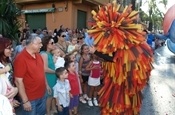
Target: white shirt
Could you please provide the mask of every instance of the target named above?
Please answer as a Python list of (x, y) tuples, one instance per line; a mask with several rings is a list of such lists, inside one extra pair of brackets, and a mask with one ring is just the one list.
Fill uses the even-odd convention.
[(57, 59), (55, 63), (55, 71), (57, 68), (64, 67), (65, 62), (64, 58), (60, 57), (57, 57)]
[(70, 44), (68, 47), (67, 51), (68, 53), (74, 50), (76, 45), (74, 45)]
[(0, 94), (0, 115), (13, 115), (13, 111), (11, 110), (13, 110), (11, 105), (8, 99), (6, 99), (8, 98)]
[(70, 103), (70, 98), (69, 91), (71, 90), (70, 85), (68, 80), (66, 78), (64, 82), (59, 80), (58, 78), (56, 85), (53, 87), (54, 94), (53, 92), (53, 98), (54, 96), (57, 100), (58, 98), (59, 104), (59, 105), (63, 105), (63, 107), (68, 107)]

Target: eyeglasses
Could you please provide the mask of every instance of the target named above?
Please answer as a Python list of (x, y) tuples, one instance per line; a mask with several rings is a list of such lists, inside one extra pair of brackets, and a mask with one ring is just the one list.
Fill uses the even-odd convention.
[(62, 35), (61, 37), (66, 37), (66, 35)]

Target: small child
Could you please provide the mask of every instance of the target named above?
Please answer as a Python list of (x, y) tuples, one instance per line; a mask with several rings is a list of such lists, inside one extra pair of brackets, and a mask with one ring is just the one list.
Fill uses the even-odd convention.
[(79, 49), (79, 45), (77, 43), (77, 37), (75, 36), (74, 35), (71, 39), (71, 44), (69, 44), (67, 50), (68, 54), (71, 53), (77, 54), (77, 53)]
[[(78, 81), (79, 82), (80, 94), (81, 96), (82, 94), (82, 89), (80, 80), (79, 75), (80, 77), (79, 72), (78, 68), (79, 70), (78, 63), (76, 60), (75, 54), (73, 53), (71, 54), (66, 55), (64, 59), (66, 60), (64, 61), (71, 61), (75, 62), (76, 70)], [(87, 100), (83, 100), (85, 99), (80, 96), (80, 99), (79, 97), (80, 102), (84, 103), (85, 105), (86, 101)]]
[[(87, 65), (86, 70), (90, 70), (91, 71), (88, 81), (88, 85), (90, 86), (89, 97), (88, 104), (89, 106), (93, 106), (93, 104), (94, 103), (95, 106), (98, 106), (97, 97), (97, 93), (100, 85), (101, 69), (101, 65), (100, 61), (99, 61), (97, 56), (93, 54), (92, 55), (92, 61), (89, 61), (91, 62)], [(93, 97), (93, 103), (92, 102), (92, 95)]]
[[(1, 84), (0, 90), (0, 94), (5, 95), (10, 91), (13, 87), (8, 78), (9, 74), (10, 76), (9, 70), (10, 72), (10, 66), (9, 65), (5, 66), (0, 63), (0, 86)], [(9, 99), (12, 105), (12, 103), (13, 99)]]
[(68, 71), (68, 78), (70, 85), (71, 89), (70, 92), (72, 95), (71, 100), (70, 98), (69, 113), (71, 115), (77, 115), (78, 111), (79, 98), (80, 90), (78, 80), (77, 74), (75, 68), (76, 70), (75, 63), (72, 61), (66, 61), (65, 66)]
[[(9, 80), (9, 78), (8, 78), (10, 75), (9, 71), (11, 70), (10, 65), (4, 66), (1, 62), (0, 65), (0, 94), (5, 95), (9, 93), (9, 92), (13, 87)], [(11, 105), (14, 113), (13, 102), (13, 98), (9, 98), (9, 102), (11, 103)]]
[(60, 51), (57, 47), (56, 49), (52, 50), (53, 58), (55, 65), (55, 69), (59, 68), (60, 67), (64, 67), (65, 62), (64, 57), (63, 59), (60, 55)]
[(59, 68), (57, 68), (56, 71), (55, 71), (58, 78), (56, 85), (53, 88), (54, 94), (54, 98), (56, 98), (56, 104), (57, 102), (56, 106), (57, 104), (58, 115), (69, 115), (69, 107), (68, 109), (70, 102), (70, 92), (69, 94), (70, 89), (70, 85), (68, 79), (67, 81), (68, 75), (66, 68), (62, 67)]

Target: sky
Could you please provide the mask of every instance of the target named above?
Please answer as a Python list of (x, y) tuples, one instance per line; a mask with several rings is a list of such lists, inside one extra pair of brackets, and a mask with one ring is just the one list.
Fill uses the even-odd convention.
[[(169, 8), (175, 4), (175, 0), (168, 0), (167, 8), (165, 9), (163, 5), (159, 4), (158, 7), (162, 12), (166, 13)], [(141, 7), (142, 10), (146, 12), (144, 13), (148, 13), (148, 3), (147, 5), (146, 1), (151, 1), (149, 0), (142, 0), (142, 4), (143, 4)], [(157, 0), (157, 4), (158, 4), (160, 0)], [(138, 0), (138, 1), (139, 1), (140, 0)]]

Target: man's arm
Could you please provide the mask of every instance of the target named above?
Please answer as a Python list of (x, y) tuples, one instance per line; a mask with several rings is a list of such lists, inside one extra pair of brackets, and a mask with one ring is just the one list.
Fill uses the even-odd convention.
[(25, 87), (23, 82), (23, 78), (21, 78), (15, 77), (15, 83), (19, 90), (19, 94), (22, 100), (22, 104), (24, 108), (24, 110), (29, 111), (33, 110), (32, 109), (31, 104), (26, 94)]
[(15, 83), (19, 90), (19, 94), (22, 100), (22, 103), (26, 103), (25, 102), (29, 101), (25, 91), (25, 87), (23, 82), (23, 78), (19, 78), (15, 77)]

